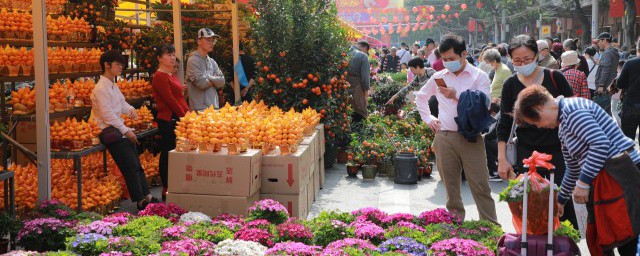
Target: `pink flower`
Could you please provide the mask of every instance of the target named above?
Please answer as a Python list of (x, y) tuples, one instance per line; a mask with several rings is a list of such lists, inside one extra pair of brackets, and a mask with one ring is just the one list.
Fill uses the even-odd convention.
[(424, 226), (431, 224), (437, 224), (441, 223), (454, 224), (462, 223), (459, 217), (443, 208), (439, 208), (431, 211), (426, 211), (419, 215), (420, 223)]
[(254, 228), (249, 228), (245, 227), (236, 232), (234, 236), (234, 239), (247, 241), (251, 241), (260, 243), (265, 246), (269, 247), (273, 247), (273, 235), (268, 231), (262, 229)]
[(121, 213), (115, 213), (105, 217), (102, 221), (107, 222), (114, 223), (119, 225), (123, 225), (129, 222), (130, 219), (135, 217), (135, 216), (127, 212), (123, 212)]
[(355, 228), (354, 233), (356, 238), (372, 241), (375, 244), (379, 244), (385, 238), (384, 236), (385, 230), (381, 227), (371, 222), (355, 222), (350, 225)]
[(275, 246), (267, 251), (265, 255), (285, 255), (308, 256), (316, 256), (320, 255), (322, 248), (319, 246), (313, 246), (307, 245), (303, 243), (297, 242), (284, 242), (282, 243), (275, 244)]
[(350, 247), (359, 249), (368, 250), (372, 250), (372, 251), (377, 249), (377, 247), (365, 240), (353, 238), (346, 238), (344, 239), (335, 241), (329, 244), (324, 250), (322, 255), (329, 256), (342, 256), (347, 255), (343, 253), (343, 249)]
[(301, 224), (300, 224), (290, 220), (286, 222), (277, 226), (276, 231), (281, 241), (293, 241), (307, 243), (311, 242), (313, 238), (313, 233), (308, 228)]
[(138, 216), (159, 216), (168, 219), (174, 223), (178, 222), (181, 215), (188, 212), (187, 211), (174, 204), (152, 203), (147, 206), (146, 208), (138, 213)]
[(456, 238), (451, 238), (453, 239), (449, 239), (434, 243), (431, 247), (432, 255), (437, 256), (459, 255), (472, 256), (491, 256), (495, 254), (483, 245), (477, 242), (472, 240)]
[(356, 216), (356, 220), (362, 222), (366, 221), (370, 221), (374, 223), (379, 225), (384, 223), (384, 221), (388, 218), (388, 214), (384, 212), (377, 208), (367, 207), (368, 208), (363, 208), (352, 212), (353, 215)]

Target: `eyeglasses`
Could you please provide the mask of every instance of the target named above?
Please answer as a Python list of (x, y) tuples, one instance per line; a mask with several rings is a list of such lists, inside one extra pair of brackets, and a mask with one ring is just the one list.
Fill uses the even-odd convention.
[(529, 57), (522, 59), (514, 59), (513, 58), (512, 63), (516, 66), (526, 65), (531, 63), (535, 60), (535, 56), (533, 57)]

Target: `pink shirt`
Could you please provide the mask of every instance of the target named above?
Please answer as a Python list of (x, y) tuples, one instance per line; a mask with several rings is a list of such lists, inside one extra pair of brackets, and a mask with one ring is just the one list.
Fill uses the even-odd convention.
[(446, 69), (440, 71), (433, 75), (425, 85), (420, 90), (416, 95), (416, 102), (418, 110), (423, 120), (427, 123), (431, 123), (436, 117), (432, 116), (428, 103), (431, 96), (436, 95), (439, 110), (438, 117), (441, 123), (441, 130), (452, 131), (458, 131), (458, 127), (454, 118), (458, 116), (457, 109), (458, 101), (446, 98), (439, 92), (434, 78), (442, 78), (449, 88), (455, 88), (456, 92), (456, 98), (460, 97), (461, 93), (467, 90), (478, 90), (489, 96), (491, 92), (490, 81), (486, 73), (468, 63), (467, 63), (464, 70), (458, 76)]

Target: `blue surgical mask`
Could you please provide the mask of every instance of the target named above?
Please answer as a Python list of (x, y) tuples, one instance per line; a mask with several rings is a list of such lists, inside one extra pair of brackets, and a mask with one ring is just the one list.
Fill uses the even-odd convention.
[(525, 65), (519, 66), (514, 66), (514, 71), (521, 74), (525, 76), (530, 76), (534, 71), (538, 65), (539, 64), (535, 61), (533, 61), (530, 63)]
[(462, 65), (460, 62), (460, 60), (457, 60), (453, 61), (443, 62), (444, 65), (446, 69), (447, 69), (451, 72), (456, 72), (460, 70)]

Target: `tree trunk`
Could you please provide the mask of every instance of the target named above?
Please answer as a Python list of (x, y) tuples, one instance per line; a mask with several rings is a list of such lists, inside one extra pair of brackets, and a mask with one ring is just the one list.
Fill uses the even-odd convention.
[(591, 31), (591, 27), (590, 22), (588, 18), (585, 14), (583, 9), (581, 7), (580, 0), (574, 0), (575, 8), (577, 12), (577, 14), (582, 25), (581, 28), (582, 26), (583, 33), (581, 41), (583, 46), (587, 46), (591, 44), (591, 37), (592, 39)]
[(636, 12), (637, 12), (634, 0), (625, 0), (625, 4), (626, 12), (625, 11), (626, 32), (623, 45), (625, 45), (630, 49), (631, 47), (635, 42), (636, 37), (635, 32), (635, 26)]

